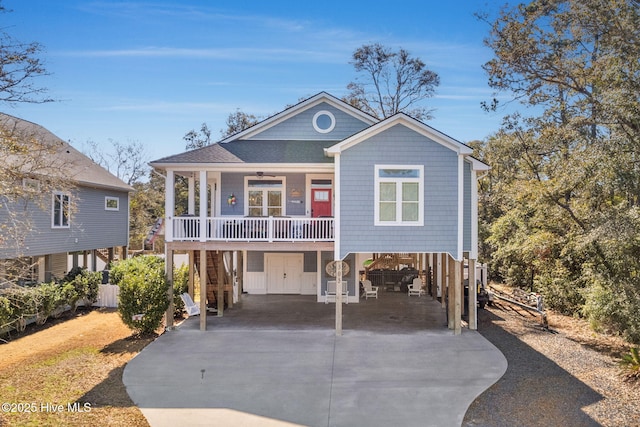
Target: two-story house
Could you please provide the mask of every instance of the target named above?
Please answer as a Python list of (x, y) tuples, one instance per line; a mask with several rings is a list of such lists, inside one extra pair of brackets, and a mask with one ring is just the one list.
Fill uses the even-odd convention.
[[(299, 103), (245, 130), (209, 146), (153, 161), (151, 165), (166, 175), (166, 220), (165, 237), (168, 261), (176, 251), (187, 251), (201, 278), (201, 292), (210, 302), (227, 290), (229, 305), (244, 292), (251, 294), (309, 294), (324, 302), (329, 280), (341, 279), (347, 283), (347, 302), (358, 303), (362, 264), (378, 254), (410, 254), (422, 271), (431, 271), (444, 305), (448, 302), (450, 328), (460, 331), (461, 317), (463, 263), (467, 262), (470, 283), (475, 283), (473, 276), (477, 254), (477, 177), (489, 167), (471, 156), (472, 148), (402, 113), (381, 121), (324, 92)], [(188, 184), (188, 206), (184, 215), (176, 215), (176, 189), (179, 182)], [(475, 328), (475, 292), (471, 292), (469, 307), (471, 314), (470, 327)], [(201, 329), (206, 329), (206, 316), (201, 316)], [(225, 273), (236, 271), (236, 278), (229, 279)], [(206, 310), (206, 300), (201, 298), (201, 312)]]
[(0, 114), (0, 124), (2, 143), (6, 147), (16, 140), (20, 149), (3, 151), (11, 153), (4, 161), (8, 169), (16, 172), (13, 178), (3, 180), (8, 185), (23, 187), (25, 191), (15, 191), (16, 197), (6, 193), (0, 195), (0, 276), (11, 277), (11, 271), (26, 266), (28, 270), (21, 272), (20, 279), (29, 282), (41, 282), (63, 277), (73, 266), (83, 266), (96, 271), (103, 268), (110, 260), (125, 256), (129, 235), (129, 194), (132, 188), (42, 126), (5, 114)]

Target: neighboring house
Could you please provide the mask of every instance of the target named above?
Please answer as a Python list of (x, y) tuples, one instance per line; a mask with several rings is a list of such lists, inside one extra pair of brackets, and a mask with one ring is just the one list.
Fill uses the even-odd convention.
[[(29, 282), (41, 282), (63, 277), (73, 266), (83, 266), (95, 271), (102, 269), (109, 261), (125, 256), (128, 243), (129, 205), (129, 193), (132, 188), (46, 129), (36, 124), (4, 114), (0, 114), (0, 125), (5, 145), (12, 137), (28, 142), (29, 146), (40, 153), (40, 158), (28, 162), (23, 169), (32, 171), (13, 185), (24, 186), (41, 193), (51, 188), (50, 194), (41, 194), (42, 198), (40, 204), (28, 198), (13, 199), (5, 194), (0, 195), (0, 224), (4, 227), (21, 227), (28, 223), (28, 228), (11, 233), (5, 228), (0, 242), (0, 273), (10, 273), (18, 263), (31, 266), (27, 276), (20, 279)], [(51, 178), (55, 182), (54, 172), (47, 176), (45, 171), (60, 171), (72, 183), (63, 190), (43, 184)], [(2, 159), (6, 162), (22, 162), (26, 157), (17, 155), (10, 159)], [(20, 218), (24, 225), (15, 225), (15, 218)], [(41, 163), (41, 167), (33, 167), (34, 163)]]
[[(348, 283), (348, 303), (358, 303), (364, 262), (373, 257), (396, 257), (424, 272), (431, 272), (439, 294), (448, 297), (450, 327), (459, 333), (462, 304), (463, 262), (469, 265), (470, 280), (473, 284), (477, 255), (477, 177), (489, 167), (471, 156), (471, 148), (402, 113), (380, 121), (326, 93), (320, 93), (216, 144), (151, 162), (152, 166), (166, 175), (166, 216), (165, 237), (168, 261), (177, 251), (187, 251), (201, 276), (206, 275), (209, 287), (202, 285), (201, 296), (206, 292), (209, 304), (224, 290), (237, 296), (244, 292), (251, 294), (309, 294), (324, 302), (328, 283), (336, 274)], [(188, 184), (188, 205), (184, 211), (187, 215), (176, 215), (176, 187), (185, 180)], [(475, 299), (472, 291), (470, 326), (475, 329)], [(343, 272), (334, 271), (338, 260), (342, 260)], [(206, 316), (202, 316), (201, 328), (206, 329)], [(236, 272), (236, 277), (227, 277), (230, 271)]]

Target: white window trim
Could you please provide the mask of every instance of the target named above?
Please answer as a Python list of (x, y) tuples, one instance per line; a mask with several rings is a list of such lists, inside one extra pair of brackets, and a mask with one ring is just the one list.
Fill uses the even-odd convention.
[[(110, 211), (119, 211), (119, 205), (120, 205), (119, 201), (119, 197), (105, 196), (105, 210)], [(115, 201), (116, 203), (116, 207), (110, 207), (108, 206), (110, 201)]]
[[(265, 180), (276, 181), (281, 181), (282, 183), (281, 191), (282, 191), (281, 205), (281, 209), (282, 215), (286, 215), (286, 208), (287, 204), (286, 195), (287, 197), (286, 191), (287, 187), (286, 184), (286, 180), (284, 176), (271, 176), (262, 178)], [(245, 176), (244, 212), (245, 217), (249, 215), (249, 193), (250, 189), (255, 188), (261, 188), (259, 187), (249, 187), (249, 181), (258, 180), (261, 179), (254, 176)], [(267, 208), (263, 205), (263, 214)]]
[[(313, 117), (312, 122), (314, 129), (319, 133), (325, 134), (331, 132), (335, 128), (336, 122), (335, 116), (329, 111), (325, 110), (321, 110), (316, 113)], [(318, 118), (323, 115), (327, 115), (331, 121), (329, 128), (325, 129), (320, 128), (317, 123)]]
[[(375, 165), (374, 190), (374, 226), (424, 226), (424, 165)], [(380, 182), (392, 182), (399, 184), (406, 182), (415, 182), (419, 184), (418, 193), (418, 221), (402, 221), (401, 216), (402, 211), (401, 204), (396, 202), (397, 215), (396, 216), (397, 220), (392, 222), (390, 221), (381, 221), (379, 208), (380, 204)], [(414, 169), (419, 171), (419, 178), (380, 178), (379, 173), (380, 169)], [(401, 197), (401, 192), (396, 193)]]
[[(51, 222), (51, 227), (55, 229), (63, 229), (70, 228), (71, 220), (71, 196), (69, 193), (57, 191), (52, 194), (52, 199)], [(66, 196), (67, 198), (66, 214), (67, 220), (67, 225), (62, 224), (62, 219), (64, 216), (62, 209), (60, 213), (63, 217), (60, 220), (60, 225), (55, 225), (55, 213), (56, 197), (59, 196)]]

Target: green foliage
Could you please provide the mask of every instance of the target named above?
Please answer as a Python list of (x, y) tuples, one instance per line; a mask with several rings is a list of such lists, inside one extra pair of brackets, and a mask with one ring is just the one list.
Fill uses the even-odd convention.
[(85, 304), (90, 305), (97, 300), (98, 291), (102, 276), (100, 272), (91, 272), (83, 268), (78, 268), (72, 270), (60, 283), (54, 282), (40, 284), (32, 286), (13, 286), (0, 290), (0, 329), (5, 326), (22, 328), (28, 319), (35, 318), (38, 324), (43, 324), (52, 315), (57, 314), (68, 307), (75, 311), (78, 301), (83, 300)]
[(121, 318), (127, 326), (138, 333), (147, 334), (152, 333), (158, 328), (169, 305), (168, 294), (168, 284), (164, 271), (164, 260), (154, 256), (140, 256), (116, 263), (111, 270), (112, 282), (120, 287), (119, 302), (118, 310)]
[(624, 354), (620, 362), (620, 364), (623, 369), (624, 375), (628, 380), (632, 381), (636, 381), (640, 380), (640, 350), (636, 347), (632, 347), (627, 354)]
[(623, 335), (633, 342), (640, 342), (640, 254), (640, 102), (640, 34), (637, 30), (640, 20), (640, 10), (634, 0), (594, 2), (532, 0), (527, 3), (505, 6), (492, 24), (486, 43), (496, 54), (484, 67), (489, 75), (489, 84), (498, 92), (507, 92), (527, 106), (534, 106), (536, 114), (529, 117), (514, 114), (505, 118), (503, 129), (483, 143), (475, 144), (476, 154), (493, 168), (480, 184), (480, 228), (487, 236), (482, 257), (489, 260), (497, 278), (515, 286), (530, 287), (544, 295), (547, 306), (568, 314), (587, 316), (595, 328)]
[(0, 296), (0, 330), (7, 326), (11, 324), (13, 320), (13, 311), (10, 300), (5, 296)]
[(174, 269), (173, 297), (174, 307), (174, 317), (179, 317), (183, 315), (184, 303), (180, 295), (188, 291), (189, 270), (188, 265), (183, 264), (181, 267)]

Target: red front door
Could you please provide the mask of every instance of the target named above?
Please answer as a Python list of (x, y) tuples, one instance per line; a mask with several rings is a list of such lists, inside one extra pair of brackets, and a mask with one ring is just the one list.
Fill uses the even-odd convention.
[(311, 191), (312, 202), (311, 206), (312, 210), (312, 217), (327, 217), (332, 216), (332, 199), (331, 195), (332, 191), (330, 188), (312, 188)]

